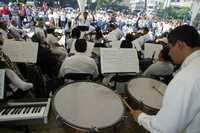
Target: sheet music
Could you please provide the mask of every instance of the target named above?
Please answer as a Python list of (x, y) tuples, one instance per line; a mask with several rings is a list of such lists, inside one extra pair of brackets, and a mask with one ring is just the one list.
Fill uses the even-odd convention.
[(113, 48), (120, 48), (121, 42), (120, 40), (118, 40), (110, 42), (110, 44), (112, 47)]
[(113, 73), (130, 72), (134, 72), (139, 73), (139, 63), (137, 53), (138, 52), (134, 49), (126, 49), (108, 48), (102, 48), (100, 49), (101, 55), (101, 69), (102, 73)]
[(158, 44), (149, 43), (145, 43), (144, 48), (144, 58), (152, 58), (152, 57), (154, 53), (154, 59), (158, 59), (158, 56), (163, 47), (162, 45)]
[(4, 89), (5, 75), (5, 70), (4, 69), (0, 69), (0, 99), (3, 99), (4, 97)]
[(2, 49), (5, 54), (10, 58), (12, 62), (21, 62), (32, 63), (36, 63), (37, 59), (38, 47), (38, 43), (28, 42), (22, 41), (6, 40), (5, 41)]
[(34, 34), (34, 32), (28, 32), (27, 35), (29, 38), (32, 38)]

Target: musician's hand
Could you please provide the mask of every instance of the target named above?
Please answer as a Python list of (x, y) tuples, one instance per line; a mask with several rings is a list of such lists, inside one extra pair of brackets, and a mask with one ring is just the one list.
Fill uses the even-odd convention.
[(138, 120), (139, 115), (143, 112), (139, 110), (134, 110), (136, 111), (132, 111), (131, 114), (135, 121), (139, 121)]

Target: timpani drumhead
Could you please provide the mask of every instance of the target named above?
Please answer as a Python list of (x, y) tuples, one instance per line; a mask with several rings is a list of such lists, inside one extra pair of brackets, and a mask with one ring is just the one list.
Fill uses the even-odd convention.
[(162, 104), (162, 98), (163, 98), (162, 94), (164, 94), (165, 90), (167, 87), (167, 85), (162, 82), (159, 81), (154, 79), (141, 77), (142, 78), (137, 78), (130, 80), (130, 82), (128, 84), (128, 93), (139, 102), (141, 101), (144, 104), (155, 109), (160, 109)]
[(94, 127), (100, 129), (112, 126), (113, 125), (120, 121), (124, 113), (124, 107), (122, 102), (121, 101), (120, 97), (111, 90), (105, 86), (92, 82), (75, 82), (67, 85), (62, 88), (55, 94), (54, 101), (54, 108), (58, 114), (66, 123), (75, 128), (83, 129), (84, 130), (88, 130)]

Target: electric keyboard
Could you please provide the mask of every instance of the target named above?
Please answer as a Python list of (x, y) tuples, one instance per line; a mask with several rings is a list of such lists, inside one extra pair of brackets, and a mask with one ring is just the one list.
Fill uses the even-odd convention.
[(48, 121), (48, 114), (49, 112), (51, 99), (49, 97), (48, 100), (44, 101), (25, 102), (7, 102), (6, 105), (4, 105), (0, 106), (0, 126), (1, 124), (10, 123), (14, 123), (18, 124), (18, 122), (26, 123), (26, 122), (31, 120), (32, 121), (41, 121), (46, 124)]

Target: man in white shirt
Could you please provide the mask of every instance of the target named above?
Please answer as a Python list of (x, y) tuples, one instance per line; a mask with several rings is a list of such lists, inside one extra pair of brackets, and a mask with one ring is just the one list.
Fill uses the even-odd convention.
[(161, 108), (159, 112), (155, 115), (149, 115), (144, 113), (140, 111), (135, 111), (131, 112), (134, 119), (141, 125), (148, 130), (153, 133), (200, 133), (200, 102), (199, 104), (200, 98), (200, 68), (199, 70), (200, 62), (200, 36), (194, 27), (186, 25), (184, 25), (176, 28), (169, 33), (168, 39), (170, 50), (169, 54), (175, 64), (181, 64), (180, 71), (176, 74), (174, 78), (169, 84), (166, 90), (165, 94), (163, 98), (163, 103)]
[(109, 32), (107, 36), (105, 37), (107, 40), (114, 41), (120, 40), (123, 36), (123, 35), (122, 31), (118, 28), (117, 29), (116, 25), (111, 23), (108, 27), (108, 32)]
[(92, 74), (95, 79), (97, 77), (99, 73), (98, 70), (97, 65), (93, 59), (84, 54), (84, 53), (87, 49), (87, 44), (86, 40), (82, 39), (77, 39), (75, 43), (75, 48), (77, 52), (76, 54), (70, 57), (67, 57), (62, 64), (60, 69), (59, 76), (59, 77), (63, 77), (68, 73), (87, 73)]
[(75, 20), (76, 21), (76, 25), (73, 27), (77, 27), (76, 26), (80, 28), (81, 31), (92, 31), (96, 29), (92, 26), (91, 25), (92, 22), (96, 20), (95, 19), (93, 15), (94, 14), (90, 15), (93, 17), (90, 17), (88, 12), (84, 11), (86, 12), (80, 13), (79, 13)]
[(158, 61), (156, 63), (152, 64), (147, 68), (143, 74), (145, 76), (162, 76), (171, 75), (173, 73), (174, 67), (171, 61), (171, 59), (169, 55), (168, 56), (169, 52), (169, 48), (168, 47), (164, 47), (160, 52), (158, 57)]

